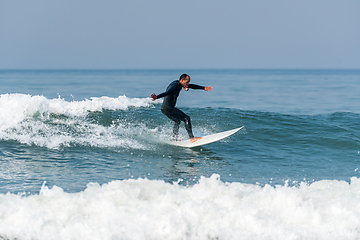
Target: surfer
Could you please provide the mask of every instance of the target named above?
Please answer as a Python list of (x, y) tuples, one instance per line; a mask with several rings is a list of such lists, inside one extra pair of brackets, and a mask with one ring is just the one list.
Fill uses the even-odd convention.
[(202, 138), (200, 137), (194, 137), (191, 124), (190, 117), (180, 110), (175, 107), (177, 99), (183, 87), (187, 92), (189, 88), (194, 89), (202, 89), (206, 91), (212, 91), (212, 86), (206, 87), (194, 84), (190, 84), (190, 76), (186, 74), (182, 74), (179, 79), (174, 81), (170, 83), (165, 92), (155, 96), (155, 92), (150, 95), (153, 101), (160, 98), (165, 97), (161, 109), (162, 113), (170, 119), (175, 122), (173, 130), (174, 138), (177, 139), (179, 127), (182, 120), (185, 124), (185, 128), (190, 138), (190, 142), (194, 142)]

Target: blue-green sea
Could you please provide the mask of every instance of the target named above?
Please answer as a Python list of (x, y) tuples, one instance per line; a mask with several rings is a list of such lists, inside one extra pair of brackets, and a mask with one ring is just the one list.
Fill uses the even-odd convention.
[[(360, 229), (360, 70), (207, 70), (183, 69), (179, 70), (0, 70), (0, 239), (358, 239)], [(190, 74), (191, 83), (213, 87), (213, 91), (191, 90), (181, 92), (176, 106), (191, 117), (194, 135), (202, 136), (245, 126), (239, 132), (218, 142), (190, 149), (170, 145), (173, 122), (161, 113), (161, 99), (152, 102), (149, 94), (165, 92), (168, 84), (184, 73)], [(187, 138), (183, 122), (180, 127), (181, 138)]]

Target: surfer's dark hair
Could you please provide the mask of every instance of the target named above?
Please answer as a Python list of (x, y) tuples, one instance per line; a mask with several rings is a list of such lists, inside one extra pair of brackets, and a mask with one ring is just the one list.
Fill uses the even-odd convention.
[(179, 78), (179, 80), (186, 79), (186, 77), (189, 77), (190, 80), (190, 76), (187, 74), (182, 74)]

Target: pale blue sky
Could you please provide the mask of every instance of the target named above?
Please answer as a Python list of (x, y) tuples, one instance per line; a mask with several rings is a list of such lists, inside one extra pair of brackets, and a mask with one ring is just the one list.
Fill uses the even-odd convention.
[(216, 1), (208, 0), (162, 0), (126, 0), (120, 1), (110, 0), (100, 1), (78, 0), (74, 1), (70, 0), (55, 1), (51, 0), (0, 0), (0, 69), (154, 69), (225, 68), (360, 68), (360, 0), (334, 0), (259, 0), (255, 1), (233, 0)]

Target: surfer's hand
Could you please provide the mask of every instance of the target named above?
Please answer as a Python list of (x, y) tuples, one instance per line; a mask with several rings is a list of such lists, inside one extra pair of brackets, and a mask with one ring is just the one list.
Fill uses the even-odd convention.
[(206, 87), (203, 89), (206, 91), (212, 91), (214, 89), (210, 86)]
[(157, 95), (156, 97), (155, 93), (153, 93), (149, 96), (151, 97), (153, 101), (157, 99)]

